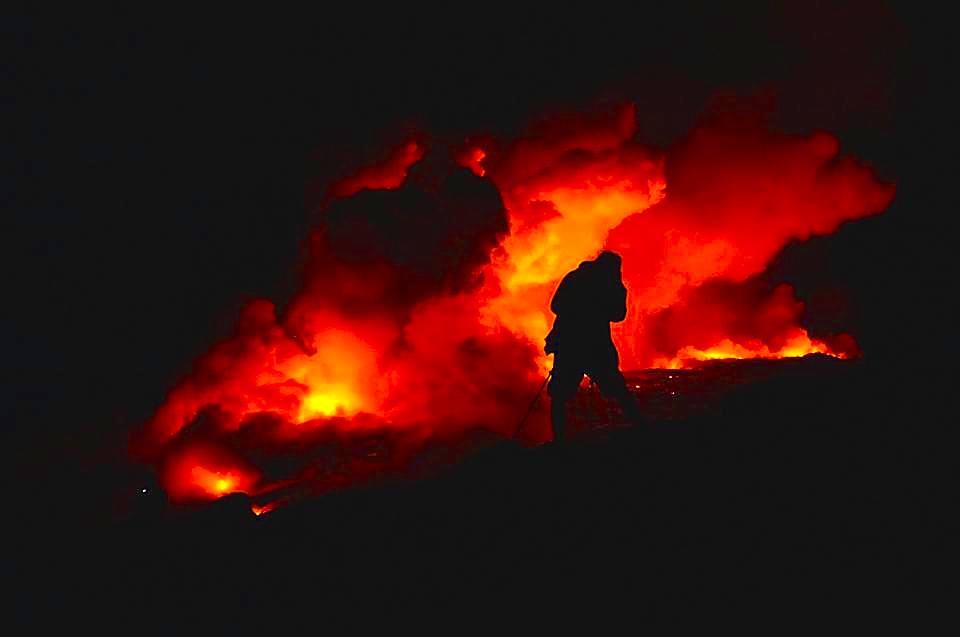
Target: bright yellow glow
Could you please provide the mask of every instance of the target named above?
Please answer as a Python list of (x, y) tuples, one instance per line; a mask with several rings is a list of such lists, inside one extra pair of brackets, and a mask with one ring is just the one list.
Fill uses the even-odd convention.
[(314, 338), (315, 354), (286, 362), (281, 368), (284, 378), (296, 381), (304, 388), (298, 392), (299, 403), (290, 413), (291, 420), (302, 423), (315, 419), (336, 416), (352, 416), (362, 411), (374, 412), (380, 400), (380, 387), (370, 381), (381, 376), (377, 363), (377, 354), (375, 349), (355, 335), (343, 330), (330, 328), (323, 331)]
[(212, 471), (201, 466), (196, 466), (191, 469), (191, 475), (193, 483), (212, 495), (220, 496), (235, 492), (239, 490), (239, 480), (237, 476), (230, 472), (224, 473)]
[(319, 416), (328, 417), (354, 411), (357, 400), (348, 389), (342, 386), (329, 386), (321, 390), (313, 391), (303, 400), (298, 418), (302, 422)]

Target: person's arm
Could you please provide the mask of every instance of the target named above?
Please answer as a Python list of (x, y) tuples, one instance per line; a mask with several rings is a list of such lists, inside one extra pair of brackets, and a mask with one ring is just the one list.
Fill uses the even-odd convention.
[(567, 298), (569, 295), (570, 281), (572, 273), (568, 273), (562, 280), (552, 298), (550, 308), (553, 313), (558, 316), (566, 309), (567, 302)]
[(627, 291), (621, 280), (617, 281), (611, 295), (611, 322), (620, 322), (625, 319), (627, 312), (626, 297)]

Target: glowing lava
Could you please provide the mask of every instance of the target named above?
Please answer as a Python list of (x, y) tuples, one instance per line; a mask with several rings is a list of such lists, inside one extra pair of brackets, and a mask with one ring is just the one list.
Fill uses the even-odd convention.
[(817, 353), (825, 354), (839, 358), (849, 358), (849, 354), (843, 351), (835, 351), (823, 341), (810, 338), (806, 331), (797, 327), (795, 332), (790, 335), (786, 343), (778, 349), (773, 350), (766, 344), (759, 341), (755, 341), (746, 345), (725, 339), (703, 350), (689, 345), (681, 348), (673, 358), (654, 359), (653, 367), (675, 369), (688, 368), (691, 361), (762, 358), (772, 359), (804, 356)]

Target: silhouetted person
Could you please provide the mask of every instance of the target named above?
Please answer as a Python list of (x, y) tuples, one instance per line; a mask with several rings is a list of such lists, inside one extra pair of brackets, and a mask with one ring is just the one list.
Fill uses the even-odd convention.
[(617, 399), (630, 422), (640, 422), (641, 418), (635, 398), (628, 390), (623, 376), (619, 369), (619, 356), (611, 337), (610, 322), (622, 322), (626, 315), (626, 291), (621, 272), (622, 259), (618, 254), (604, 250), (594, 261), (585, 261), (564, 277), (551, 300), (551, 310), (556, 316), (552, 330), (545, 339), (544, 352), (554, 354), (553, 375), (547, 388), (551, 399), (551, 414), (555, 441), (562, 442), (565, 434), (567, 405), (575, 395), (584, 374), (598, 384), (603, 396)]

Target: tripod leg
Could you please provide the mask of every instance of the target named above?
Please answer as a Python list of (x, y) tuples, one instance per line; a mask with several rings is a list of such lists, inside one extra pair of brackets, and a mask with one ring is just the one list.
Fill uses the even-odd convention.
[(524, 416), (518, 424), (514, 432), (514, 438), (518, 438), (527, 420), (537, 403), (541, 394), (552, 376), (552, 371), (543, 382)]

